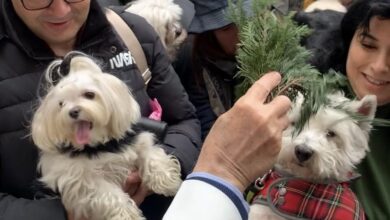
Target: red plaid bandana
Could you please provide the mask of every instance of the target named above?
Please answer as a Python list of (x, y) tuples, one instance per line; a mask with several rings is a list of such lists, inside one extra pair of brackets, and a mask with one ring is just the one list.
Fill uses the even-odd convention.
[(364, 211), (357, 198), (349, 187), (349, 182), (323, 184), (313, 183), (297, 178), (287, 177), (282, 177), (274, 171), (268, 174), (264, 179), (264, 186), (249, 203), (257, 203), (269, 206), (276, 213), (288, 219), (291, 218), (323, 220), (364, 220), (365, 216)]

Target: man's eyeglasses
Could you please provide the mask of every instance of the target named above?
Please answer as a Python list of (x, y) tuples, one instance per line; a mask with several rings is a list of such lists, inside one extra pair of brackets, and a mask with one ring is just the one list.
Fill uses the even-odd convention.
[[(21, 0), (22, 3), (25, 9), (30, 10), (39, 10), (44, 9), (50, 7), (50, 6), (54, 0)], [(76, 3), (84, 1), (85, 0), (63, 0), (69, 4), (72, 3)]]

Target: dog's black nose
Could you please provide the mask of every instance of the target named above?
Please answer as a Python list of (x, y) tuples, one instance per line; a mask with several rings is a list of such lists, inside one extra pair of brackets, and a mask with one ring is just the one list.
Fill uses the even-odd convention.
[(78, 107), (76, 107), (72, 108), (69, 112), (69, 116), (74, 119), (77, 119), (78, 118), (81, 111), (82, 110)]
[(313, 154), (313, 150), (311, 150), (308, 146), (304, 145), (297, 145), (295, 148), (295, 154), (299, 162), (304, 162), (310, 159)]

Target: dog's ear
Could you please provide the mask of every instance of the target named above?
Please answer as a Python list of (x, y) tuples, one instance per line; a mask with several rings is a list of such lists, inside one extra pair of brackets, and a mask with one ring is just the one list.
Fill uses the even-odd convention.
[(294, 123), (299, 120), (301, 112), (302, 106), (303, 103), (305, 99), (304, 95), (300, 92), (298, 91), (292, 105), (290, 110), (288, 114), (289, 120), (293, 123)]
[(101, 68), (97, 65), (95, 61), (90, 58), (86, 56), (74, 56), (76, 57), (72, 57), (69, 67), (69, 74), (78, 73), (84, 71), (86, 71), (96, 73), (102, 73), (102, 72)]
[[(111, 110), (111, 116), (109, 124), (111, 133), (113, 137), (119, 138), (127, 130), (131, 127), (131, 125), (137, 122), (141, 116), (139, 106), (137, 102), (133, 97), (127, 85), (121, 80), (113, 75), (104, 73), (102, 83), (105, 87), (106, 94), (105, 92), (105, 103), (109, 103)], [(120, 106), (117, 106), (119, 102)]]
[(62, 62), (61, 60), (54, 60), (54, 61), (50, 63), (46, 70), (45, 74), (45, 78), (46, 84), (45, 88), (47, 91), (49, 90), (58, 83), (61, 78), (63, 78), (63, 76), (60, 71), (60, 66)]
[[(59, 139), (59, 130), (55, 129), (56, 123), (53, 118), (53, 112), (56, 108), (50, 105), (54, 103), (49, 102), (50, 98), (45, 98), (42, 102), (39, 107), (34, 114), (31, 125), (31, 135), (34, 142), (36, 146), (43, 150), (47, 152), (55, 152), (56, 148), (54, 139)], [(47, 96), (51, 96), (50, 92)]]
[(377, 99), (375, 95), (366, 95), (360, 100), (356, 101), (352, 101), (348, 106), (349, 110), (353, 110), (352, 111), (357, 113), (362, 116), (364, 116), (364, 119), (360, 120), (359, 121), (359, 125), (364, 131), (369, 132), (372, 128), (371, 124), (373, 119), (374, 119), (377, 106)]

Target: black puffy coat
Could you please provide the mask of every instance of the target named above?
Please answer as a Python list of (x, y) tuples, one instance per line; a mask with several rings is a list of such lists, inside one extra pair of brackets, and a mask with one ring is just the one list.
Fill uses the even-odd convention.
[[(22, 22), (15, 13), (9, 0), (0, 0), (0, 147), (0, 219), (65, 219), (65, 212), (59, 200), (53, 199), (34, 199), (35, 193), (33, 186), (38, 174), (36, 168), (39, 153), (29, 137), (29, 124), (35, 107), (37, 103), (38, 91), (43, 72), (47, 66), (55, 57), (53, 53), (45, 43), (34, 35)], [(120, 53), (128, 51), (123, 42), (119, 39), (106, 19), (96, 0), (91, 0), (91, 7), (88, 19), (78, 36), (75, 49), (91, 55), (107, 65), (102, 68), (107, 72), (112, 73), (125, 81), (132, 90), (141, 107), (142, 115), (147, 116), (150, 112), (149, 102), (150, 98), (157, 98), (163, 109), (162, 120), (168, 123), (168, 130), (164, 143), (164, 147), (167, 152), (173, 154), (180, 160), (183, 172), (186, 176), (192, 169), (201, 147), (199, 122), (196, 117), (194, 108), (189, 101), (188, 97), (171, 65), (159, 38), (145, 20), (132, 14), (121, 11), (121, 16), (130, 26), (139, 40), (147, 58), (147, 62), (152, 73), (152, 78), (146, 89), (142, 78), (135, 64), (126, 65), (120, 62)]]

